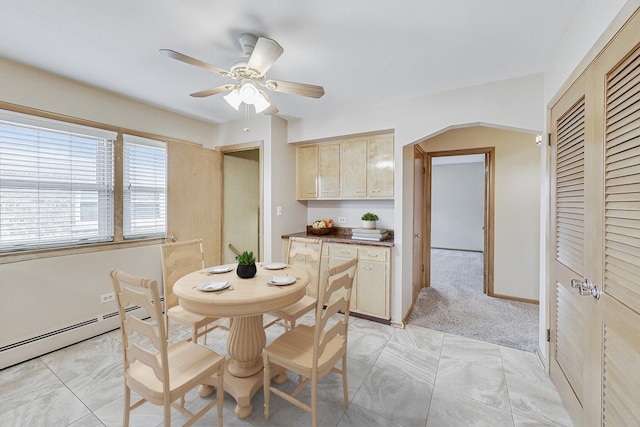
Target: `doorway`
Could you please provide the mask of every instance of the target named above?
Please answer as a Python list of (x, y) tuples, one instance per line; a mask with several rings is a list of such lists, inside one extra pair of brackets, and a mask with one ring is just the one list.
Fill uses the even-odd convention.
[(261, 259), (260, 251), (261, 245), (261, 181), (260, 148), (250, 148), (236, 151), (225, 151), (223, 157), (223, 212), (222, 247), (223, 263), (227, 264), (235, 262), (237, 256), (244, 251), (252, 251), (257, 259)]
[[(493, 297), (493, 201), (494, 149), (491, 147), (440, 152), (429, 152), (425, 154), (426, 176), (426, 201), (425, 228), (426, 232), (425, 275), (427, 279), (425, 286), (431, 286), (433, 269), (432, 251), (465, 251), (478, 254), (474, 263), (480, 262), (482, 292)], [(446, 255), (448, 252), (440, 252), (439, 255)]]

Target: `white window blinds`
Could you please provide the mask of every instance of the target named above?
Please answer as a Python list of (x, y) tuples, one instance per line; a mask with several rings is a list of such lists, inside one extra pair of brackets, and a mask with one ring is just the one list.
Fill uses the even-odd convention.
[(125, 239), (148, 237), (166, 237), (166, 175), (167, 163), (166, 146), (164, 142), (124, 134), (123, 139), (124, 156), (123, 163), (124, 188), (123, 197), (123, 214), (124, 218), (123, 231)]
[(109, 241), (113, 240), (113, 142), (116, 133), (88, 127), (0, 110), (0, 251), (5, 252)]

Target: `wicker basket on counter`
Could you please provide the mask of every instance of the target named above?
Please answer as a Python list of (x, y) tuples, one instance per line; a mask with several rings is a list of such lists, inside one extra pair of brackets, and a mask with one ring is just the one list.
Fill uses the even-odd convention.
[(308, 234), (321, 235), (325, 235), (333, 233), (334, 229), (334, 227), (320, 228), (314, 228), (311, 226), (307, 226), (307, 232)]

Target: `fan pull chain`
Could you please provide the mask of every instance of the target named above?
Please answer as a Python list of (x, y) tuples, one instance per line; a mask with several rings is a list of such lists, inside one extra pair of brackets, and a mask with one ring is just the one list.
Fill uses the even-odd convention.
[(244, 132), (248, 132), (250, 131), (249, 122), (249, 105), (245, 103), (244, 102), (245, 123)]

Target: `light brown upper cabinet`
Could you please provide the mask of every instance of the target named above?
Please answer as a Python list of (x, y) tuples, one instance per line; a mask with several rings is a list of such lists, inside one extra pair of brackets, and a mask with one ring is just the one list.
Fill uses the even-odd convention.
[(364, 198), (367, 194), (367, 139), (354, 139), (342, 142), (342, 162), (341, 173), (343, 180), (343, 190), (342, 194), (343, 198)]
[(324, 144), (318, 146), (318, 176), (319, 198), (339, 198), (341, 194), (340, 181), (340, 153), (341, 147), (339, 143), (334, 144)]
[(390, 136), (371, 138), (367, 142), (367, 198), (392, 198), (394, 191), (394, 153), (393, 138)]
[(297, 199), (302, 200), (335, 199), (388, 199), (393, 198), (394, 186), (394, 176), (393, 135), (383, 135), (379, 136), (354, 138), (298, 147), (297, 152)]
[(297, 178), (296, 182), (297, 194), (297, 199), (314, 199), (318, 198), (317, 180), (318, 176), (318, 146), (305, 146), (303, 147), (297, 147), (296, 165), (297, 169)]

